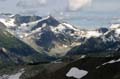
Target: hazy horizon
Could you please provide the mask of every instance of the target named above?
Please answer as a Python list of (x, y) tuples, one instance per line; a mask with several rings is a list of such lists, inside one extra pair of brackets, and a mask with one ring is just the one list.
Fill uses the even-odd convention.
[(120, 0), (35, 0), (37, 1), (31, 0), (0, 0), (0, 12), (3, 13), (23, 14), (30, 15), (35, 15), (46, 16), (50, 14), (53, 15), (53, 16), (63, 20), (64, 21), (69, 22), (69, 23), (74, 25), (81, 26), (81, 28), (88, 28), (103, 27), (107, 27), (112, 24), (115, 23), (120, 23), (120, 15), (119, 17), (120, 10), (119, 12), (120, 7), (119, 2), (120, 4)]

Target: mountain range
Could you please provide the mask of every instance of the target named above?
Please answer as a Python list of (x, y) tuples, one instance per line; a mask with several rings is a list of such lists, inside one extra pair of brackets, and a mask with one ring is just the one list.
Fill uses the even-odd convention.
[[(28, 16), (17, 14), (16, 15), (10, 14), (0, 14), (0, 70), (0, 78), (4, 79), (2, 78), (10, 79), (5, 77), (11, 77), (10, 74), (4, 72), (11, 72), (14, 77), (13, 73), (17, 73), (19, 69), (24, 71), (20, 78), (23, 79), (40, 79), (38, 78), (45, 79), (77, 79), (76, 76), (70, 74), (70, 73), (67, 74), (68, 70), (71, 68), (78, 71), (83, 71), (87, 76), (79, 79), (119, 79), (119, 69), (120, 47), (120, 24), (114, 24), (107, 28), (102, 27), (97, 29), (92, 30), (86, 29), (82, 29), (68, 23), (57, 20), (56, 18), (50, 15), (45, 17), (37, 16)], [(5, 74), (9, 74), (9, 75), (5, 76), (3, 75)], [(111, 71), (109, 72), (108, 73), (110, 67)], [(97, 75), (93, 77), (94, 73), (95, 74)], [(112, 74), (109, 77), (108, 74)], [(115, 73), (111, 72), (113, 70)], [(6, 69), (4, 67), (5, 65)], [(113, 68), (116, 67), (115, 69)]]
[[(120, 25), (118, 24), (114, 24), (112, 25), (108, 28), (99, 28), (94, 30), (80, 29), (72, 25), (65, 22), (58, 21), (58, 20), (51, 16), (44, 17), (36, 16), (23, 16), (18, 14), (16, 15), (8, 14), (10, 15), (5, 16), (4, 14), (4, 17), (0, 18), (0, 22), (2, 22), (7, 27), (7, 31), (11, 33), (12, 35), (28, 44), (29, 45), (37, 51), (40, 52), (41, 50), (45, 52), (44, 53), (49, 55), (52, 56), (63, 56), (72, 54), (78, 54), (90, 52), (97, 52), (97, 51), (101, 52), (108, 51), (106, 52), (113, 51), (119, 51), (119, 44), (120, 40), (119, 36), (120, 34), (119, 29)], [(62, 50), (63, 49), (65, 50)], [(76, 52), (78, 53), (75, 53)]]

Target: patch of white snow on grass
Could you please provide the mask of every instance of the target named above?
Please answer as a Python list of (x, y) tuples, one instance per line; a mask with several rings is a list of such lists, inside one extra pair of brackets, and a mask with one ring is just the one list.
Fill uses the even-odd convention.
[(73, 68), (72, 67), (66, 75), (68, 77), (73, 77), (77, 79), (80, 79), (88, 74), (88, 71), (77, 69), (79, 68), (74, 67)]
[(100, 68), (100, 67), (108, 64), (112, 64), (115, 63), (120, 62), (120, 59), (116, 60), (112, 60), (104, 63), (100, 66), (97, 66), (96, 69)]
[(120, 62), (120, 59), (116, 60), (112, 60), (107, 62), (101, 65), (103, 65), (110, 64)]
[(83, 55), (79, 58), (82, 59), (83, 59), (87, 56), (85, 55)]

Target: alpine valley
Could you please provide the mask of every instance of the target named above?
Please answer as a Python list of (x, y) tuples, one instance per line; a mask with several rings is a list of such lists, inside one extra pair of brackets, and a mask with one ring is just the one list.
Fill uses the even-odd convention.
[[(11, 14), (7, 13), (9, 14), (0, 14), (0, 79), (120, 79), (120, 67), (119, 69), (120, 63), (120, 24), (113, 24), (108, 28), (100, 28), (92, 30), (85, 29), (81, 29), (76, 26), (70, 24), (59, 20), (54, 17), (50, 15), (45, 17), (37, 16), (29, 16), (17, 14), (15, 15)], [(76, 72), (77, 74), (74, 73)]]

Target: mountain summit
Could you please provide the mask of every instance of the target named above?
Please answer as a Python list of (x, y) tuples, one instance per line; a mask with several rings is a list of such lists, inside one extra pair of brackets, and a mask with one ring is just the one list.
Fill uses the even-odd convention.
[(64, 56), (67, 54), (77, 54), (74, 52), (81, 53), (98, 51), (100, 52), (112, 50), (114, 51), (119, 50), (119, 35), (120, 33), (119, 28), (119, 24), (110, 25), (112, 26), (109, 28), (100, 28), (93, 30), (85, 30), (79, 29), (76, 27), (67, 23), (58, 21), (57, 19), (51, 16), (44, 17), (36, 16), (27, 16), (17, 15), (13, 15), (6, 18), (0, 18), (0, 22), (1, 22), (5, 25), (7, 25), (7, 29), (9, 32), (10, 33), (19, 39), (23, 41), (39, 52), (44, 51), (44, 53), (49, 55), (52, 56)]

